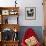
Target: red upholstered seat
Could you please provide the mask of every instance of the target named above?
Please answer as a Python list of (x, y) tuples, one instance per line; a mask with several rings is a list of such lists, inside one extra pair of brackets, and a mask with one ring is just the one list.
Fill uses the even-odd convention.
[[(27, 39), (33, 36), (35, 37), (37, 37), (37, 35), (32, 28), (28, 28), (25, 33), (23, 38), (22, 39), (21, 45), (23, 46), (27, 46), (25, 42), (25, 39)], [(38, 40), (38, 43), (34, 46), (41, 46)], [(37, 39), (38, 38), (36, 38), (36, 39)]]

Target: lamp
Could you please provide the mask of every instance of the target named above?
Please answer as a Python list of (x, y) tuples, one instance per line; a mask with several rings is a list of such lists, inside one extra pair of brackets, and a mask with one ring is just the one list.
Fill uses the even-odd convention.
[(16, 28), (15, 30), (14, 28), (14, 32), (17, 32)]

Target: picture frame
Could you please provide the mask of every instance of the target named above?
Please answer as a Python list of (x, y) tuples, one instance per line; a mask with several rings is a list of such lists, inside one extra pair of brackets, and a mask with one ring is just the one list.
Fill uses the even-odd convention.
[(2, 15), (9, 15), (9, 10), (2, 10)]
[(26, 7), (25, 10), (25, 19), (28, 20), (36, 20), (36, 8), (34, 7)]

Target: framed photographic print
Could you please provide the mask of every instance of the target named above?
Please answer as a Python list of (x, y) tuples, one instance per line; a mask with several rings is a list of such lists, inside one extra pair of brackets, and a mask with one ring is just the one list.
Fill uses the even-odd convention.
[(2, 15), (9, 15), (9, 10), (2, 10)]
[(26, 7), (25, 10), (25, 19), (30, 20), (35, 20), (36, 18), (36, 8), (34, 7)]

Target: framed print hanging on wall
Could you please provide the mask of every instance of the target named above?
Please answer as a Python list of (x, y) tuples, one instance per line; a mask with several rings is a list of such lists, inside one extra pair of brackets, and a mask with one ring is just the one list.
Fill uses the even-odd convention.
[(25, 10), (25, 19), (28, 20), (35, 20), (36, 18), (36, 8), (34, 7), (26, 7)]

